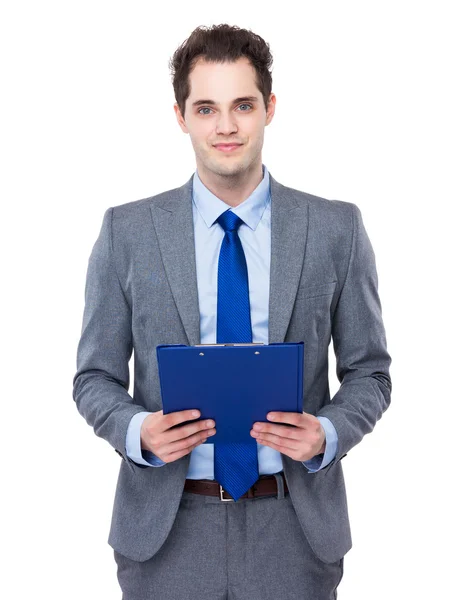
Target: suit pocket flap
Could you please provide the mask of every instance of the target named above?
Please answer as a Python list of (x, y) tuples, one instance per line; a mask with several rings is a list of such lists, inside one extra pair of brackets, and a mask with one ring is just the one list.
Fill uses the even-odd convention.
[(323, 283), (315, 285), (305, 286), (300, 289), (298, 295), (303, 298), (309, 298), (328, 295), (332, 295), (336, 289), (337, 281), (333, 281), (331, 282)]

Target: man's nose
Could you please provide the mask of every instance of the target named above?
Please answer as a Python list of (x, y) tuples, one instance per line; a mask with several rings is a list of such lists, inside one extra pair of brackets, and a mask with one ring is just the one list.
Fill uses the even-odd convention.
[(218, 134), (229, 135), (232, 133), (237, 131), (237, 126), (235, 117), (230, 113), (220, 113), (217, 122), (216, 129)]

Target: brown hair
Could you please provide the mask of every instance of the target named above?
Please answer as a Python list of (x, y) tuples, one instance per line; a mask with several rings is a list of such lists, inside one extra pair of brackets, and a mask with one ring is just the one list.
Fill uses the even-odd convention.
[(249, 30), (225, 24), (221, 24), (210, 27), (198, 26), (191, 34), (177, 49), (169, 61), (175, 98), (183, 118), (185, 114), (185, 103), (190, 94), (190, 88), (189, 75), (195, 66), (198, 59), (202, 58), (208, 62), (234, 62), (242, 57), (248, 58), (256, 73), (256, 84), (263, 97), (265, 107), (267, 107), (272, 85), (271, 67), (273, 60), (269, 45), (258, 35)]

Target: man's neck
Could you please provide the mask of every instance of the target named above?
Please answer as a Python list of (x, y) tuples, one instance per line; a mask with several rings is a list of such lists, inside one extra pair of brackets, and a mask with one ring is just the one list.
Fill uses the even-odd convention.
[(231, 207), (236, 207), (246, 200), (252, 193), (263, 179), (262, 163), (260, 162), (253, 172), (247, 171), (239, 176), (226, 177), (218, 175), (197, 166), (198, 175), (203, 184), (216, 196)]

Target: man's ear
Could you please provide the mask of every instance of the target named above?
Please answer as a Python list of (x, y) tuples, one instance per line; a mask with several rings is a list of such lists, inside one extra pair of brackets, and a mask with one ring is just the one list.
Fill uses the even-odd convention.
[(175, 114), (176, 114), (177, 121), (180, 127), (184, 133), (189, 133), (188, 128), (187, 128), (183, 117), (182, 116), (180, 109), (177, 102), (175, 102), (173, 106)]
[(266, 121), (265, 126), (269, 125), (273, 118), (275, 112), (276, 102), (276, 98), (275, 94), (271, 93), (270, 95), (268, 104), (266, 112)]

